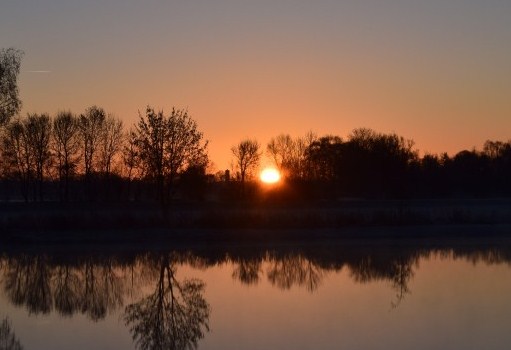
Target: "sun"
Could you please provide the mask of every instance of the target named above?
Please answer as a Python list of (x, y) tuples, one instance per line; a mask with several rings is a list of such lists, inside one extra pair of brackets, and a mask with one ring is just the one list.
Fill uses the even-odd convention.
[(269, 167), (264, 169), (263, 169), (260, 175), (260, 180), (265, 183), (268, 184), (272, 184), (276, 183), (280, 180), (281, 176), (278, 170), (274, 168)]

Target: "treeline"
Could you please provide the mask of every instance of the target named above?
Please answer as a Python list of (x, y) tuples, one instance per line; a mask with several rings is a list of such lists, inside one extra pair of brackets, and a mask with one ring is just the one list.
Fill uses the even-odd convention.
[(47, 114), (29, 114), (24, 118), (15, 119), (6, 124), (1, 136), (1, 174), (3, 182), (3, 200), (17, 196), (12, 187), (17, 187), (22, 198), (27, 201), (59, 200), (63, 201), (153, 199), (167, 204), (174, 194), (174, 185), (190, 177), (188, 173), (201, 175), (203, 180), (208, 162), (205, 141), (195, 122), (186, 111), (173, 109), (168, 116), (149, 107), (144, 115), (140, 114), (139, 122), (126, 131), (121, 120), (106, 113), (101, 107), (91, 106), (82, 114), (76, 115), (70, 112), (60, 112), (52, 117)]
[(271, 139), (264, 149), (257, 140), (245, 139), (231, 148), (233, 160), (231, 169), (208, 175), (207, 143), (193, 118), (186, 111), (174, 109), (167, 115), (148, 106), (144, 114), (140, 113), (138, 122), (127, 129), (119, 118), (107, 113), (101, 107), (93, 106), (78, 115), (68, 112), (60, 112), (53, 116), (46, 114), (32, 114), (9, 121), (2, 129), (0, 147), (1, 177), (1, 200), (13, 200), (21, 198), (25, 201), (152, 201), (167, 204), (176, 199), (197, 201), (205, 199), (228, 202), (256, 200), (267, 193), (256, 178), (263, 155), (267, 156), (282, 175), (282, 183), (271, 190), (272, 198), (287, 201), (332, 200), (340, 198), (414, 198), (511, 196), (511, 142), (487, 141), (482, 150), (462, 151), (453, 156), (429, 154), (420, 157), (413, 141), (394, 134), (379, 133), (370, 129), (356, 129), (346, 138), (329, 135), (319, 137), (311, 133), (297, 139), (283, 133)]
[[(421, 157), (412, 140), (406, 139), (393, 133), (389, 134), (380, 133), (366, 128), (355, 129), (346, 139), (330, 135), (318, 137), (311, 133), (301, 138), (294, 138), (283, 134), (271, 139), (266, 148), (266, 155), (271, 159), (285, 179), (286, 185), (282, 191), (295, 198), (314, 199), (362, 198), (385, 199), (467, 197), (499, 197), (511, 195), (511, 142), (487, 141), (482, 150), (464, 150), (451, 157), (447, 153), (439, 154), (427, 154)], [(261, 147), (256, 140), (244, 140), (232, 149), (236, 162), (236, 177), (242, 181), (247, 176), (242, 172), (247, 170), (241, 165), (250, 163), (249, 159), (259, 159), (262, 154)]]
[(328, 191), (338, 196), (352, 196), (370, 198), (413, 198), (504, 196), (511, 196), (511, 143), (487, 141), (482, 151), (474, 150), (464, 150), (451, 157), (444, 153), (440, 155), (430, 154), (419, 157), (418, 151), (413, 148), (413, 141), (405, 139), (394, 134), (382, 134), (366, 129), (359, 129), (354, 131), (346, 141), (336, 138), (327, 137), (316, 141), (309, 150), (309, 156), (312, 161), (313, 179), (324, 179), (330, 183)]

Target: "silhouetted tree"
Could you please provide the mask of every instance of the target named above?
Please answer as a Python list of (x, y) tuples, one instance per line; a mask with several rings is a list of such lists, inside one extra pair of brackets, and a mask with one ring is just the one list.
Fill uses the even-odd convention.
[(440, 159), (438, 155), (430, 154), (425, 154), (420, 161), (420, 165), (418, 179), (416, 179), (419, 190), (419, 194), (422, 195), (431, 196), (435, 195), (436, 196), (445, 195), (445, 191), (446, 189), (444, 184), (442, 184), (442, 178), (443, 166)]
[(483, 154), (484, 154), (490, 158), (493, 159), (499, 158), (503, 156), (506, 151), (506, 148), (510, 146), (509, 145), (501, 141), (494, 141), (488, 140), (484, 143), (483, 148)]
[(475, 149), (470, 151), (466, 150), (457, 153), (447, 165), (447, 170), (451, 178), (451, 185), (456, 195), (480, 195), (487, 192), (489, 183), (489, 160), (487, 157), (480, 155)]
[(22, 121), (26, 132), (29, 152), (32, 154), (34, 168), (32, 172), (35, 176), (36, 183), (34, 187), (35, 193), (34, 198), (38, 197), (41, 202), (43, 199), (43, 185), (45, 169), (48, 170), (51, 155), (50, 150), (50, 145), (52, 126), (49, 115), (45, 114), (29, 114), (27, 118)]
[(93, 106), (86, 109), (85, 113), (79, 116), (78, 127), (81, 143), (82, 153), (84, 164), (84, 173), (86, 178), (89, 179), (93, 172), (97, 170), (97, 153), (101, 145), (106, 115), (105, 111), (101, 108), (96, 106)]
[(123, 125), (122, 121), (110, 115), (105, 120), (102, 132), (100, 146), (100, 170), (108, 177), (112, 170), (112, 164), (118, 153), (122, 150), (123, 138)]
[(281, 173), (287, 173), (292, 164), (295, 157), (295, 142), (290, 135), (285, 134), (281, 134), (276, 137), (272, 138), (267, 145), (266, 152)]
[(5, 132), (2, 136), (2, 153), (4, 172), (13, 177), (20, 182), (22, 195), (26, 202), (29, 198), (29, 186), (33, 176), (32, 172), (34, 160), (34, 156), (31, 151), (25, 126), (20, 120), (14, 120), (8, 124)]
[(292, 179), (300, 179), (304, 177), (306, 172), (306, 152), (311, 143), (316, 140), (316, 136), (310, 131), (305, 137), (293, 139), (291, 136), (283, 134), (271, 139), (267, 146), (266, 151), (267, 154), (284, 177)]
[(142, 161), (138, 160), (139, 156), (137, 152), (137, 136), (135, 132), (131, 129), (126, 133), (125, 138), (126, 142), (124, 144), (122, 150), (122, 156), (123, 164), (125, 168), (125, 176), (131, 181), (138, 164)]
[(135, 176), (139, 175), (138, 171), (143, 170), (138, 167), (141, 162), (138, 152), (137, 147), (137, 134), (131, 129), (125, 134), (124, 139), (125, 141), (122, 147), (122, 154), (123, 174), (128, 183), (127, 194), (128, 192), (128, 200), (132, 200), (132, 182)]
[(195, 200), (203, 200), (206, 193), (207, 188), (208, 184), (208, 177), (206, 173), (206, 169), (204, 165), (191, 165), (180, 175), (179, 180), (179, 184), (180, 190), (184, 197), (185, 198)]
[(23, 51), (13, 48), (0, 49), (0, 126), (2, 126), (9, 122), (12, 117), (18, 113), (21, 107), (21, 102), (19, 98), (17, 79), (20, 71), (21, 59), (23, 55)]
[(307, 174), (310, 179), (330, 182), (334, 182), (340, 173), (340, 169), (341, 151), (343, 142), (340, 137), (328, 135), (320, 138), (310, 144), (306, 152), (307, 160), (309, 164), (309, 173)]
[(489, 186), (493, 195), (499, 196), (511, 194), (511, 141), (506, 142), (498, 141), (486, 141), (483, 148), (483, 155), (487, 158), (489, 170), (487, 171), (489, 172), (487, 181), (489, 181), (488, 188)]
[(170, 115), (166, 117), (162, 111), (156, 113), (152, 108), (148, 106), (145, 117), (140, 114), (140, 119), (134, 130), (134, 144), (136, 148), (135, 152), (138, 156), (139, 166), (142, 170), (144, 175), (156, 183), (157, 193), (162, 202), (168, 202), (171, 198), (174, 183), (178, 176), (190, 166), (198, 164), (207, 164), (208, 160), (206, 150), (208, 142), (203, 140), (203, 134), (198, 130), (197, 123), (185, 111), (173, 109)]
[(33, 198), (43, 200), (43, 192), (42, 190), (45, 172), (49, 171), (49, 166), (51, 157), (50, 150), (51, 124), (50, 117), (45, 114), (30, 114), (26, 118), (13, 121), (8, 124), (2, 140), (4, 165), (7, 169), (7, 172), (14, 176), (22, 185), (22, 194), (27, 202), (29, 198), (29, 188), (35, 179)]
[(417, 153), (413, 149), (413, 141), (405, 139), (394, 134), (379, 134), (370, 129), (355, 129), (349, 137), (348, 141), (344, 142), (338, 136), (325, 136), (311, 143), (307, 150), (307, 157), (309, 172), (309, 178), (319, 183), (328, 184), (328, 196), (340, 195), (378, 197), (387, 196), (396, 197), (403, 196), (407, 191), (408, 177), (410, 165), (417, 160)]
[(78, 119), (70, 112), (59, 112), (53, 121), (53, 129), (52, 136), (53, 140), (52, 145), (53, 152), (55, 156), (59, 181), (60, 199), (65, 201), (69, 200), (69, 186), (70, 178), (75, 174), (79, 158), (80, 141), (78, 137)]
[(243, 185), (247, 179), (251, 177), (259, 165), (259, 163), (261, 156), (260, 147), (259, 143), (255, 140), (246, 139), (241, 141), (230, 149), (234, 157), (234, 170), (239, 174), (239, 178), (242, 184)]
[(295, 147), (294, 158), (291, 165), (290, 173), (290, 178), (303, 180), (307, 178), (307, 174), (309, 173), (309, 165), (307, 159), (307, 151), (313, 142), (314, 142), (318, 139), (316, 134), (310, 130), (305, 136), (296, 138), (295, 141)]
[(369, 129), (362, 128), (354, 130), (349, 138), (350, 157), (347, 157), (347, 168), (353, 172), (351, 176), (351, 184), (360, 191), (366, 190), (365, 195), (401, 197), (406, 191), (408, 165), (417, 158), (417, 152), (413, 150), (414, 144), (412, 140), (407, 140), (395, 134), (381, 134)]

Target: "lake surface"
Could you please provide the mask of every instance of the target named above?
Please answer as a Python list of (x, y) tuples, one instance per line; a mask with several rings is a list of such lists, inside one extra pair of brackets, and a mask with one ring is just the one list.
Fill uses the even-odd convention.
[(42, 249), (4, 249), (0, 256), (0, 347), (10, 340), (12, 349), (179, 349), (196, 346), (201, 349), (508, 349), (511, 345), (511, 242), (508, 238), (472, 239), (437, 239), (433, 240), (336, 240), (265, 245), (218, 244), (203, 246), (161, 247), (157, 250), (131, 249), (58, 247)]

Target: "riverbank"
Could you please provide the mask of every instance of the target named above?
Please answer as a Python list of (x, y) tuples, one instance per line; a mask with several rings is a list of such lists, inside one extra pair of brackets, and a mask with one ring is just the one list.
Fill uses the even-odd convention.
[(0, 235), (0, 242), (4, 248), (15, 249), (19, 248), (24, 251), (41, 249), (73, 251), (91, 250), (110, 251), (166, 250), (170, 249), (189, 250), (235, 247), (252, 251), (260, 249), (272, 249), (286, 247), (313, 249), (319, 246), (325, 247), (353, 245), (364, 246), (398, 246), (403, 245), (442, 246), (452, 244), (483, 247), (490, 243), (498, 242), (500, 247), (511, 247), (511, 224), (499, 224), (497, 225), (466, 225), (371, 227), (351, 227), (332, 229), (226, 229), (219, 230), (193, 229), (144, 229), (90, 230), (44, 230), (35, 228), (30, 230), (14, 230)]
[(106, 230), (129, 229), (266, 229), (274, 230), (293, 229), (331, 229), (357, 227), (374, 227), (476, 225), (504, 225), (511, 224), (511, 199), (457, 199), (451, 200), (368, 201), (364, 200), (346, 200), (333, 203), (317, 203), (309, 205), (292, 205), (250, 204), (222, 205), (217, 203), (195, 204), (177, 204), (164, 209), (157, 205), (145, 203), (98, 204), (94, 203), (0, 203), (0, 227), (3, 232), (10, 232), (28, 230)]

